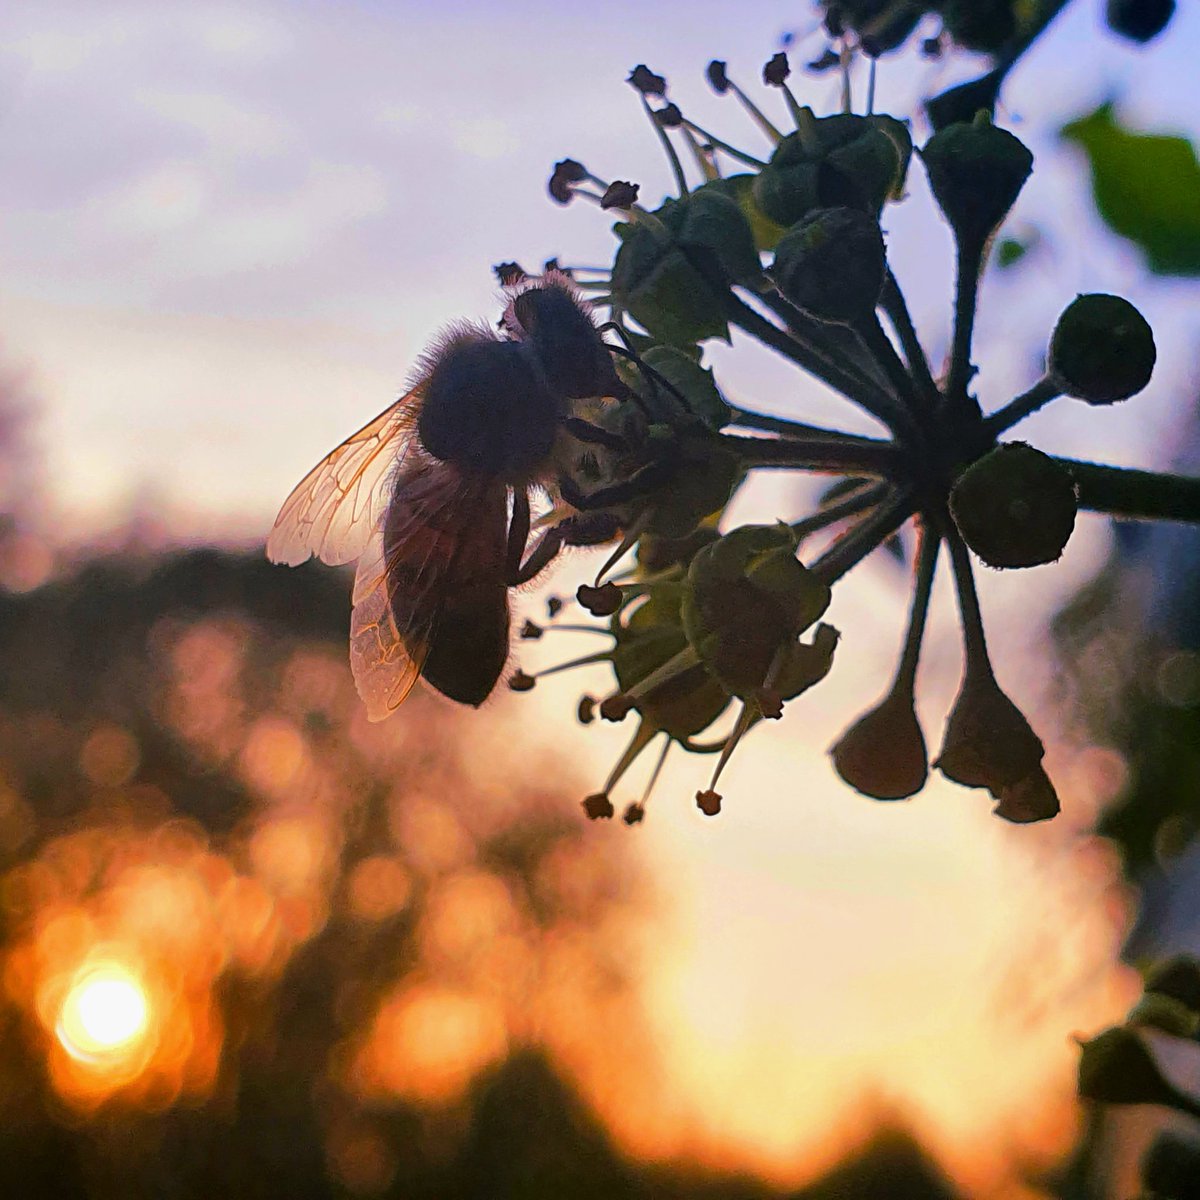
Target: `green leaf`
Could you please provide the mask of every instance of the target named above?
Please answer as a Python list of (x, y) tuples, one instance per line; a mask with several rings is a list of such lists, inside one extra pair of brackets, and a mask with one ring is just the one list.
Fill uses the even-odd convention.
[(1023, 241), (1014, 237), (1008, 237), (1001, 240), (996, 248), (995, 259), (997, 267), (1002, 270), (1006, 270), (1018, 264), (1027, 255), (1033, 244), (1032, 240)]
[(1103, 219), (1114, 232), (1136, 243), (1143, 252), (1150, 270), (1161, 275), (1200, 276), (1200, 167), (1194, 146), (1182, 136), (1135, 133), (1115, 120), (1113, 103), (1109, 102), (1061, 129), (1061, 137), (1080, 146), (1088, 156), (1096, 205)]

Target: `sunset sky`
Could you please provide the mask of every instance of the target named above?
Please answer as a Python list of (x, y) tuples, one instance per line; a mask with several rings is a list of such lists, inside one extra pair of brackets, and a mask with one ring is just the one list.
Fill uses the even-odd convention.
[[(688, 114), (749, 148), (758, 144), (741, 111), (710, 94), (702, 68), (717, 56), (749, 87), (786, 30), (812, 27), (805, 3), (444, 4), (44, 2), (0, 14), (0, 352), (33, 401), (50, 531), (69, 544), (106, 531), (146, 506), (178, 541), (261, 540), (286, 492), (317, 458), (397, 396), (419, 351), (448, 320), (497, 314), (494, 262), (602, 262), (611, 252), (608, 223), (588, 206), (554, 207), (544, 186), (554, 160), (576, 156), (604, 176), (637, 179), (650, 201), (669, 186), (669, 174), (624, 77), (639, 61), (666, 75)], [(1067, 1127), (1031, 1119), (1029, 1090), (1060, 1104), (1069, 1097), (1075, 1050), (1068, 1036), (1114, 1017), (1129, 987), (1107, 967), (1121, 927), (1111, 862), (1071, 836), (1120, 778), (1113, 756), (1071, 747), (1064, 729), (1052, 750), (1068, 815), (1053, 827), (1002, 827), (979, 797), (939, 783), (911, 805), (874, 806), (835, 783), (823, 749), (882, 688), (900, 635), (905, 593), (889, 566), (870, 564), (837, 599), (831, 617), (847, 634), (833, 678), (776, 730), (757, 734), (726, 775), (726, 813), (707, 823), (690, 808), (708, 764), (672, 762), (643, 828), (595, 833), (639, 840), (661, 904), (647, 922), (639, 976), (664, 1063), (661, 1077), (618, 1101), (594, 1080), (591, 1090), (626, 1143), (644, 1154), (695, 1156), (797, 1178), (838, 1145), (859, 1109), (898, 1114), (931, 1139), (965, 1179), (995, 1182), (1010, 1157), (1061, 1149)], [(1029, 433), (1047, 449), (1141, 466), (1167, 464), (1198, 345), (1194, 284), (1147, 282), (1137, 255), (1101, 229), (1078, 161), (1054, 139), (1055, 126), (1114, 95), (1131, 124), (1200, 136), (1200, 10), (1186, 4), (1163, 41), (1139, 52), (1102, 32), (1100, 0), (1078, 0), (1011, 80), (1002, 117), (1033, 147), (1038, 167), (1012, 218), (1012, 229), (1040, 228), (1044, 244), (1014, 278), (987, 277), (979, 326), (982, 398), (992, 408), (1034, 381), (1053, 318), (1078, 291), (1120, 291), (1140, 305), (1159, 335), (1160, 369), (1145, 396), (1082, 421), (1068, 401), (1030, 422)], [(985, 581), (1002, 679), (1034, 710), (1052, 683), (1038, 636), (1056, 601), (1094, 572), (1107, 544), (1103, 522), (1085, 520), (1058, 570)], [(910, 199), (886, 215), (891, 259), (935, 358), (946, 346), (952, 248), (914, 165)], [(734, 400), (869, 430), (852, 409), (749, 346), (711, 356)], [(573, 680), (504, 703), (602, 779), (622, 731), (582, 731), (567, 719), (578, 684)], [(934, 731), (957, 683), (958, 652), (948, 595), (938, 589), (921, 700)], [(877, 106), (902, 114), (955, 69), (884, 60)], [(748, 499), (741, 514), (792, 516), (807, 491), (773, 482)], [(797, 90), (821, 112), (837, 104), (834, 82), (797, 80)], [(587, 569), (576, 559), (552, 585), (565, 592)]]

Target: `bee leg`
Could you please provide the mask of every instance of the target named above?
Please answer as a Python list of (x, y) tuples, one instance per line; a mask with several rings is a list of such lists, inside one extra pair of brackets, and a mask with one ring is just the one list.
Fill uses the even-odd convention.
[(531, 514), (528, 491), (524, 487), (513, 488), (513, 502), (506, 543), (506, 575), (510, 580), (519, 572), (528, 541), (531, 525)]
[(549, 529), (538, 539), (528, 557), (511, 571), (507, 582), (510, 587), (521, 585), (533, 579), (553, 561), (565, 542), (565, 531), (557, 526)]
[(569, 416), (562, 419), (561, 423), (566, 432), (577, 440), (587, 444), (598, 445), (618, 452), (630, 450), (628, 440), (618, 433), (606, 429), (578, 417)]

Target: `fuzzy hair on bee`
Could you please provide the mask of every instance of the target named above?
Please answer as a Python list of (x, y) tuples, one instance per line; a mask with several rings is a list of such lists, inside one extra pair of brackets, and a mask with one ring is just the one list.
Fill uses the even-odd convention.
[(575, 415), (579, 403), (626, 395), (588, 305), (565, 274), (550, 272), (510, 286), (499, 333), (482, 324), (463, 322), (449, 327), (419, 359), (412, 386), (402, 398), (332, 451), (297, 485), (280, 510), (266, 547), (269, 560), (294, 566), (314, 556), (333, 566), (356, 560), (349, 660), (370, 719), (382, 720), (400, 705), (419, 677), (451, 700), (478, 706), (494, 689), (509, 655), (509, 589), (535, 578), (571, 538), (567, 523), (547, 528), (530, 544), (532, 491), (555, 495), (566, 443), (587, 425)]

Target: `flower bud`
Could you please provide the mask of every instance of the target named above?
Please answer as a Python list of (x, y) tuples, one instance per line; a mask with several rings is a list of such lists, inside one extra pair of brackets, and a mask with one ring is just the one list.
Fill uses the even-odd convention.
[(1082, 1043), (1078, 1074), (1078, 1091), (1081, 1098), (1116, 1104), (1150, 1104), (1174, 1106), (1180, 1098), (1179, 1094), (1164, 1078), (1148, 1049), (1138, 1036), (1126, 1028), (1118, 1026), (1105, 1031), (1093, 1039)]
[(842, 734), (830, 751), (837, 772), (843, 780), (860, 793), (878, 800), (902, 800), (918, 793), (924, 786), (929, 771), (925, 742), (916, 714), (910, 689), (899, 689), (892, 692)]
[(1060, 804), (1053, 785), (1043, 768), (1039, 766), (1015, 783), (1000, 786), (991, 792), (998, 802), (993, 814), (1012, 823), (1025, 824), (1051, 819), (1060, 813)]
[(816, 320), (852, 324), (867, 318), (873, 313), (881, 293), (886, 272), (885, 247), (877, 219), (853, 208), (832, 208), (813, 211), (783, 237), (777, 249), (772, 274), (782, 293)]
[(714, 790), (697, 791), (695, 799), (698, 807), (705, 816), (717, 816), (720, 812), (723, 797)]
[(544, 628), (531, 620), (526, 619), (521, 628), (518, 636), (523, 640), (538, 640), (543, 636)]
[(770, 220), (789, 227), (816, 208), (849, 205), (878, 215), (885, 201), (901, 194), (911, 152), (911, 140), (905, 125), (891, 117), (838, 114), (818, 119), (805, 109), (803, 129), (784, 137), (754, 182), (753, 193), (757, 205)]
[(615, 811), (614, 807), (607, 793), (597, 793), (588, 796), (582, 802), (582, 806), (587, 817), (592, 820), (603, 819), (611, 819)]
[(946, 725), (941, 753), (934, 765), (947, 777), (965, 786), (987, 788), (997, 795), (1002, 789), (1026, 779), (1036, 771), (1044, 754), (1044, 746), (1020, 711), (999, 687), (989, 670), (968, 670)]
[(622, 819), (627, 826), (632, 826), (643, 821), (645, 814), (645, 810), (644, 805), (635, 802), (629, 804), (624, 811)]
[(1047, 455), (1022, 442), (1004, 443), (971, 465), (957, 481), (950, 495), (950, 510), (966, 544), (986, 563), (994, 568), (1022, 568), (1058, 560), (1073, 531), (1077, 510), (1076, 486), (1069, 472)]
[(742, 209), (725, 188), (706, 184), (682, 199), (668, 201), (648, 219), (616, 225), (621, 244), (613, 268), (612, 289), (622, 306), (659, 342), (688, 348), (709, 337), (729, 338), (726, 308), (730, 286), (736, 282), (754, 286), (761, 280), (762, 270), (754, 235)]
[(526, 673), (522, 670), (518, 669), (510, 676), (508, 683), (510, 690), (517, 692), (526, 692), (532, 690), (536, 684), (536, 679)]
[(921, 152), (933, 193), (961, 245), (982, 248), (987, 239), (1008, 213), (1032, 170), (1033, 155), (1012, 133), (992, 125), (983, 113), (970, 123), (954, 123), (934, 134)]
[(1052, 335), (1049, 350), (1049, 373), (1065, 393), (1094, 405), (1105, 405), (1129, 398), (1144, 388), (1151, 378), (1156, 359), (1156, 350), (1152, 329), (1136, 308), (1123, 298), (1104, 294), (1079, 295), (1061, 315)]
[(594, 721), (597, 704), (595, 698), (589, 695), (585, 695), (580, 698), (577, 708), (577, 718), (579, 722), (584, 725), (590, 724)]
[(789, 645), (821, 616), (830, 603), (830, 590), (795, 558), (795, 538), (787, 526), (741, 526), (697, 553), (689, 568), (681, 609), (683, 627), (688, 640), (706, 666), (734, 694), (750, 700), (763, 684), (778, 652)]
[(1166, 26), (1174, 15), (1176, 5), (1175, 0), (1107, 0), (1107, 22), (1113, 31), (1136, 42), (1144, 43), (1156, 37)]

